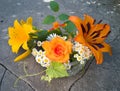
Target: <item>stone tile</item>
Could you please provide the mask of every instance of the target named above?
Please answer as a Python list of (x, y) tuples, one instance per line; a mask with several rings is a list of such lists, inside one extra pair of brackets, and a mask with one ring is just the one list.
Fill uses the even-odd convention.
[(3, 66), (0, 65), (0, 84), (1, 86), (1, 81), (6, 70)]
[(112, 70), (116, 70), (120, 71), (119, 64), (120, 66), (120, 60), (119, 62), (120, 58), (120, 50), (119, 52), (120, 48), (120, 41), (119, 36), (117, 39), (116, 37), (116, 41), (115, 39), (112, 43), (111, 41), (112, 51), (113, 52), (112, 56), (110, 56), (106, 54), (104, 56), (104, 60), (105, 60), (103, 64), (103, 65), (100, 66), (106, 69)]
[(3, 60), (11, 55), (12, 55), (10, 47), (8, 45), (7, 40), (3, 39), (1, 39), (0, 42), (1, 46), (0, 44), (0, 61), (4, 61)]
[[(36, 90), (37, 91), (39, 91), (40, 88), (41, 91), (45, 90), (43, 91), (67, 91), (71, 85), (73, 82), (74, 84), (74, 81), (80, 77), (81, 77), (81, 76), (80, 72), (78, 75), (66, 78), (56, 79), (53, 80), (50, 84), (47, 82), (40, 80), (41, 75), (44, 75), (42, 74), (37, 76), (29, 77), (25, 78), (24, 80), (25, 80), (31, 84)], [(9, 59), (11, 58), (9, 58), (5, 61), (3, 63), (8, 69), (9, 70), (13, 73), (17, 75), (17, 76), (21, 76), (25, 75), (23, 68), (23, 64), (25, 61), (25, 66), (27, 70), (28, 73), (31, 74), (32, 74), (40, 72), (44, 70), (39, 64), (35, 62), (34, 58), (31, 56), (25, 59), (25, 60), (18, 63), (15, 63), (11, 61), (10, 63)], [(21, 84), (20, 85), (21, 87)]]
[(99, 66), (96, 66), (95, 64), (95, 67), (93, 63), (92, 65), (89, 69), (85, 76), (77, 82), (75, 84), (71, 89), (70, 91), (120, 91), (120, 85), (119, 87), (120, 82), (120, 78), (119, 80), (120, 75), (120, 71), (112, 70), (105, 69)]
[(19, 85), (18, 83), (17, 87), (14, 87), (14, 83), (17, 78), (16, 76), (12, 74), (8, 71), (6, 71), (6, 73), (2, 82), (1, 87), (1, 91), (36, 91), (32, 88), (30, 88), (32, 87), (28, 85), (28, 84), (21, 80), (20, 82), (19, 80)]

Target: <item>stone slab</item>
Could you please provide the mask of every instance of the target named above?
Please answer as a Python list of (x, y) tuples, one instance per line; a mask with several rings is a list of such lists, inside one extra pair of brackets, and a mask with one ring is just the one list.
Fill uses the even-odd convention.
[(0, 88), (1, 90), (1, 86), (4, 75), (6, 71), (6, 69), (2, 66), (0, 64)]
[(2, 82), (1, 87), (1, 91), (35, 91), (35, 89), (33, 88), (28, 84), (23, 81), (19, 81), (19, 85), (16, 86), (18, 87), (14, 87), (14, 83), (17, 78), (17, 77), (8, 71), (6, 71), (6, 73)]
[(120, 89), (120, 85), (119, 87), (120, 82), (120, 78), (119, 80), (120, 74), (120, 70), (116, 70), (106, 69), (99, 66), (97, 66), (94, 64), (92, 64), (92, 65), (89, 69), (85, 76), (77, 82), (75, 84), (70, 90), (71, 91), (119, 91)]

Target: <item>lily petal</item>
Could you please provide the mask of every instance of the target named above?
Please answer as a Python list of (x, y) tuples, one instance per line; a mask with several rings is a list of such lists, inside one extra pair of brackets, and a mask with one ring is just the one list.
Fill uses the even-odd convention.
[(27, 51), (20, 55), (14, 59), (14, 62), (18, 62), (23, 59), (27, 57), (31, 52), (32, 51), (28, 50)]
[(33, 21), (32, 17), (28, 17), (26, 22), (28, 22), (26, 23), (32, 25), (32, 21)]
[(110, 45), (104, 42), (101, 44), (105, 47), (101, 48), (100, 47), (100, 51), (104, 52), (108, 52), (111, 56), (112, 54), (112, 50), (110, 46)]
[(99, 51), (93, 48), (92, 46), (88, 45), (87, 45), (90, 49), (95, 57), (97, 65), (98, 64), (102, 64), (103, 60), (103, 56), (102, 52)]

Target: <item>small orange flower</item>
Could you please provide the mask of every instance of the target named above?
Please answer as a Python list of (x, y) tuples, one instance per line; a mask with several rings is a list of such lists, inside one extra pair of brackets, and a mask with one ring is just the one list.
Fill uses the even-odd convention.
[(77, 41), (90, 48), (96, 59), (97, 63), (97, 64), (101, 64), (103, 61), (103, 56), (102, 52), (109, 52), (111, 56), (112, 54), (111, 47), (105, 42), (104, 41), (106, 37), (107, 37), (110, 32), (110, 26), (107, 24), (100, 24), (101, 21), (96, 24), (95, 25), (95, 20), (91, 17), (89, 15), (85, 15), (85, 19), (83, 20), (76, 16), (70, 16), (69, 19), (71, 21), (75, 24), (79, 32), (77, 36), (75, 37), (75, 41)]
[(46, 53), (46, 56), (52, 61), (61, 62), (59, 63), (64, 63), (68, 61), (69, 60), (69, 56), (72, 50), (72, 43), (70, 41), (66, 41), (59, 37), (56, 37), (54, 38), (50, 41), (45, 41), (42, 46)]
[(48, 30), (53, 30), (57, 29), (61, 27), (65, 27), (67, 25), (65, 24), (60, 24), (60, 23), (56, 21), (56, 22), (53, 23), (53, 27), (50, 29)]

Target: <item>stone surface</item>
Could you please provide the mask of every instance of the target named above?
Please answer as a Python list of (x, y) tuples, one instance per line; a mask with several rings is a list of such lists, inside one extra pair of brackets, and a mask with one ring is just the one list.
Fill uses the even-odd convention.
[(25, 82), (23, 81), (19, 81), (19, 87), (17, 84), (17, 87), (14, 87), (14, 83), (17, 78), (17, 77), (8, 71), (6, 71), (6, 74), (4, 76), (3, 83), (2, 81), (1, 87), (1, 91), (35, 91), (32, 87)]
[(120, 89), (120, 85), (119, 87), (120, 82), (120, 78), (119, 80), (120, 74), (120, 70), (115, 70), (113, 69), (112, 71), (112, 68), (110, 69), (103, 68), (99, 66), (97, 66), (94, 64), (92, 64), (92, 65), (89, 69), (84, 77), (77, 82), (75, 84), (71, 89), (70, 91), (119, 91)]
[(50, 11), (48, 5), (50, 4), (42, 1), (44, 0), (14, 0), (1, 0), (0, 3), (0, 83), (1, 91), (54, 91), (105, 91), (120, 91), (120, 86), (119, 88), (120, 81), (119, 76), (120, 78), (120, 66), (119, 68), (120, 62), (120, 50), (120, 25), (119, 27), (120, 21), (120, 0), (57, 0), (55, 1), (59, 2), (60, 6), (61, 7), (60, 12), (68, 13), (71, 15), (77, 15), (83, 18), (83, 14), (86, 13), (94, 17), (98, 21), (102, 19), (104, 23), (109, 23), (111, 27), (111, 32), (106, 41), (110, 43), (112, 47), (113, 51), (113, 56), (109, 56), (108, 54), (104, 54), (104, 63), (101, 65), (95, 65), (95, 60), (86, 73), (81, 79), (81, 77), (80, 73), (75, 76), (70, 77), (66, 78), (58, 79), (53, 80), (49, 85), (47, 82), (43, 81), (40, 80), (41, 75), (32, 77), (24, 78), (25, 79), (19, 81), (18, 83), (18, 87), (17, 88), (13, 88), (14, 81), (18, 78), (17, 77), (25, 74), (23, 69), (23, 65), (25, 61), (27, 72), (30, 74), (41, 72), (43, 70), (44, 70), (40, 65), (35, 62), (33, 57), (31, 55), (23, 61), (22, 61), (18, 63), (14, 63), (13, 61), (16, 55), (11, 52), (11, 48), (8, 46), (7, 39), (8, 41), (7, 30), (8, 26), (12, 26), (15, 19), (25, 19), (29, 16), (33, 16), (33, 25), (38, 26), (38, 28), (44, 28), (48, 26), (45, 26), (41, 25), (41, 23), (44, 17), (49, 14), (54, 14), (54, 13)]
[(3, 81), (3, 80), (6, 70), (3, 66), (0, 65), (0, 91), (1, 89), (1, 85)]

